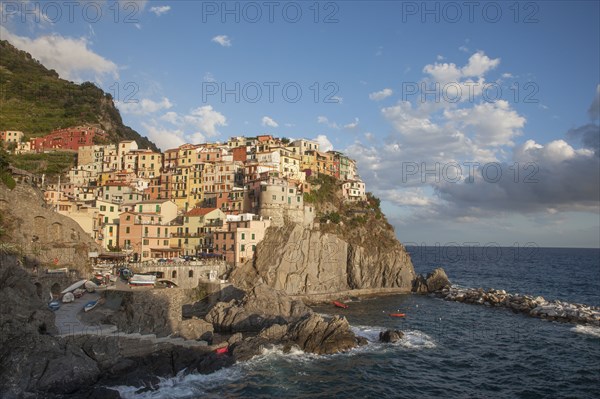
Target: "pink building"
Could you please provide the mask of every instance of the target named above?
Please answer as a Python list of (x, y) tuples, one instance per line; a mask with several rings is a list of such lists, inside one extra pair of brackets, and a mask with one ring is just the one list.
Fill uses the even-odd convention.
[(228, 220), (223, 230), (214, 232), (214, 252), (225, 256), (226, 261), (234, 266), (238, 266), (253, 258), (256, 250), (256, 246), (264, 237), (267, 229), (270, 225), (270, 220), (265, 220), (255, 215), (247, 214), (233, 216), (229, 215)]

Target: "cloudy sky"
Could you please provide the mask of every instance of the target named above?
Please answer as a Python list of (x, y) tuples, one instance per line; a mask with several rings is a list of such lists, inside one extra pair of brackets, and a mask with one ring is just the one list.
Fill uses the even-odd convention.
[(384, 208), (401, 241), (428, 245), (475, 242), (483, 244), (600, 247), (600, 153), (599, 149), (600, 39), (599, 2), (475, 2), (471, 7), (463, 3), (370, 1), (308, 2), (168, 2), (164, 1), (6, 2), (2, 3), (0, 37), (31, 54), (63, 77), (77, 82), (92, 81), (114, 96), (125, 122), (166, 149), (188, 142), (222, 141), (230, 136), (266, 133), (295, 138), (316, 138), (326, 147), (344, 150), (358, 161), (360, 174), (370, 190), (383, 199)]

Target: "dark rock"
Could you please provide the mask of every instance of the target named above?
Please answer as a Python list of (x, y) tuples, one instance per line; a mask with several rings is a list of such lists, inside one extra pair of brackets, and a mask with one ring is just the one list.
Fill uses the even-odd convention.
[(205, 319), (212, 324), (216, 332), (257, 332), (274, 324), (286, 324), (312, 311), (300, 301), (290, 299), (286, 294), (272, 289), (261, 283), (252, 289), (241, 301), (233, 300), (227, 303), (221, 302), (214, 306), (207, 315)]
[(420, 274), (420, 275), (417, 276), (413, 282), (412, 288), (412, 292), (419, 293), (428, 293), (427, 281), (426, 280), (424, 276)]
[(379, 339), (381, 342), (390, 343), (394, 343), (398, 341), (403, 338), (404, 335), (402, 331), (396, 330), (387, 330), (379, 333)]
[(341, 352), (354, 348), (359, 345), (357, 338), (350, 328), (348, 321), (343, 317), (336, 316), (327, 322), (320, 316), (316, 314), (310, 314), (290, 327), (284, 339), (296, 343), (303, 351), (318, 354), (329, 354)]
[(427, 275), (426, 280), (427, 287), (429, 292), (434, 292), (442, 290), (443, 288), (451, 285), (451, 284), (443, 268), (436, 268), (435, 270)]

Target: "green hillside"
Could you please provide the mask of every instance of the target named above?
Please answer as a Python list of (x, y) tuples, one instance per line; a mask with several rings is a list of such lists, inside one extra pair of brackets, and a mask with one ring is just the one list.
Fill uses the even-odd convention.
[(3, 40), (0, 43), (0, 130), (19, 130), (24, 132), (26, 139), (45, 135), (55, 129), (86, 124), (91, 124), (99, 127), (108, 132), (111, 140), (115, 142), (124, 139), (135, 140), (140, 148), (157, 149), (154, 143), (139, 134), (128, 126), (124, 126), (119, 112), (114, 105), (111, 95), (104, 92), (92, 83), (77, 84), (61, 79), (54, 70), (48, 70), (28, 53), (17, 49), (7, 41)]

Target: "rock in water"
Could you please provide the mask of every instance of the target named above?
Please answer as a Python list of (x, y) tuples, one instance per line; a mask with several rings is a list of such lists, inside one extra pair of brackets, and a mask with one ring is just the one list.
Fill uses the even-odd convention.
[(322, 317), (316, 314), (311, 314), (290, 327), (285, 339), (293, 342), (300, 347), (303, 351), (318, 354), (331, 354), (346, 351), (358, 346), (358, 340), (356, 336), (350, 328), (348, 321), (343, 317), (336, 316), (329, 321), (325, 321)]
[(423, 275), (418, 275), (415, 279), (413, 283), (412, 290), (412, 292), (421, 293), (428, 293), (427, 281)]
[(433, 272), (429, 273), (426, 278), (427, 287), (429, 292), (434, 292), (442, 290), (443, 288), (451, 285), (451, 284), (443, 268), (436, 268)]
[(379, 333), (379, 339), (381, 342), (390, 343), (394, 343), (398, 341), (403, 338), (404, 335), (402, 331), (396, 330), (387, 330)]

